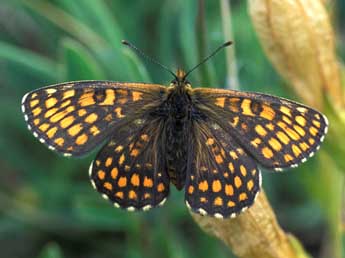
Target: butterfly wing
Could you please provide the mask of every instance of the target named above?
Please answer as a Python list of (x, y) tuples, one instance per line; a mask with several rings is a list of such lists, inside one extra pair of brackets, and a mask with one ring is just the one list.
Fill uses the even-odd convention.
[(227, 217), (233, 217), (253, 204), (261, 185), (261, 175), (256, 163), (234, 139), (218, 125), (214, 123), (195, 122), (193, 126), (194, 144), (194, 151), (193, 164), (187, 177), (185, 198), (187, 206), (193, 211), (202, 215), (206, 214), (220, 218)]
[(262, 166), (279, 171), (285, 168), (294, 167), (302, 162), (306, 161), (308, 157), (312, 156), (319, 147), (327, 131), (328, 124), (327, 119), (324, 115), (311, 108), (295, 102), (280, 98), (262, 94), (223, 90), (197, 88), (194, 91), (194, 101), (199, 109), (208, 117), (215, 121), (236, 140), (246, 152), (255, 158)]
[(121, 128), (117, 133), (103, 149), (98, 154), (96, 158), (92, 163), (89, 171), (92, 184), (96, 190), (102, 194), (105, 199), (109, 199), (115, 206), (131, 210), (146, 210), (164, 203), (169, 193), (169, 180), (166, 169), (165, 160), (161, 149), (162, 145), (160, 136), (162, 125), (159, 120), (151, 120), (141, 125), (134, 123), (127, 127)]
[(23, 97), (22, 104), (22, 110), (29, 129), (32, 131), (33, 135), (50, 148), (67, 156), (79, 156), (84, 154), (91, 150), (111, 135), (117, 128), (143, 116), (147, 110), (160, 102), (160, 94), (165, 91), (165, 87), (159, 85), (131, 83), (122, 83), (102, 81), (81, 81), (79, 82), (72, 82), (50, 86), (30, 92)]

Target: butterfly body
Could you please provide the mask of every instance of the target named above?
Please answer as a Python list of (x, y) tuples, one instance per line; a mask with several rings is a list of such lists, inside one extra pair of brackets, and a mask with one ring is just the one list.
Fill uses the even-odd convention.
[(218, 218), (233, 217), (253, 204), (261, 185), (261, 174), (259, 166), (278, 171), (296, 166), (305, 161), (317, 151), (327, 132), (327, 118), (313, 109), (292, 101), (259, 93), (253, 93), (219, 89), (193, 88), (186, 80), (186, 75), (182, 70), (178, 70), (174, 81), (167, 87), (155, 84), (109, 82), (105, 81), (82, 81), (55, 85), (33, 91), (23, 97), (22, 108), (28, 127), (39, 140), (53, 150), (66, 156), (79, 156), (85, 154), (105, 142), (89, 169), (91, 183), (102, 195), (116, 206), (130, 210), (146, 210), (163, 204), (169, 194), (170, 182), (178, 189), (185, 189), (185, 202), (192, 211), (203, 215), (207, 214)]

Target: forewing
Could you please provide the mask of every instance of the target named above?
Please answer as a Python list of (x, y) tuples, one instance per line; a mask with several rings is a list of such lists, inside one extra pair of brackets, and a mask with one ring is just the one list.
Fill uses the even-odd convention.
[(328, 123), (326, 117), (317, 111), (311, 108), (295, 102), (280, 98), (257, 93), (250, 93), (226, 90), (204, 89), (200, 88), (194, 90), (194, 102), (203, 113), (218, 123), (226, 131), (252, 156), (263, 166), (267, 168), (279, 171), (285, 168), (294, 167), (305, 161), (315, 153), (319, 148), (327, 131)]
[(161, 131), (161, 124), (157, 121), (149, 121), (141, 127), (136, 124), (134, 124), (119, 131), (111, 140), (98, 154), (96, 158), (92, 163), (89, 170), (91, 182), (98, 192), (100, 192), (105, 199), (109, 199), (115, 206), (130, 210), (146, 210), (164, 203), (169, 193), (169, 179), (165, 167), (164, 159), (161, 149), (160, 135)]
[(194, 144), (194, 162), (192, 167), (187, 176), (186, 190), (185, 197), (187, 206), (193, 211), (202, 215), (208, 215), (220, 218), (234, 217), (239, 213), (252, 205), (260, 189), (261, 181), (261, 175), (256, 163), (236, 142), (229, 134), (216, 124), (211, 124), (200, 122), (195, 122), (193, 126)]
[(24, 96), (22, 102), (22, 110), (29, 129), (32, 131), (33, 135), (50, 148), (67, 156), (71, 155), (78, 156), (85, 154), (112, 134), (116, 128), (126, 124), (144, 115), (146, 110), (160, 102), (160, 94), (166, 89), (162, 86), (150, 84), (122, 83), (99, 81), (82, 81), (80, 82), (73, 82), (55, 85), (33, 91)]

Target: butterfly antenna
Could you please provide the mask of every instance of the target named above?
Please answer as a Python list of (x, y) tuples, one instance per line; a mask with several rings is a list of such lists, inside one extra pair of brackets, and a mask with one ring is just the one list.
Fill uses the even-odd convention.
[(191, 69), (185, 74), (184, 79), (187, 78), (188, 75), (200, 66), (206, 62), (215, 55), (221, 50), (226, 47), (230, 46), (233, 42), (232, 41), (228, 41), (226, 42), (220, 46), (209, 55), (203, 60), (198, 64)]
[(135, 46), (129, 42), (125, 40), (120, 41), (125, 45), (129, 47), (133, 50), (138, 54), (140, 55), (149, 61), (156, 64), (162, 68), (170, 73), (176, 79), (177, 79), (177, 75), (173, 72), (167, 67), (154, 59), (148, 56), (142, 51)]

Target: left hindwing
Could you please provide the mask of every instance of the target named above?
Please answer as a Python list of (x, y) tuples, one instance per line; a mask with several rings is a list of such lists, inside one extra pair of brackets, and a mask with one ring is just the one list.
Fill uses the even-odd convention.
[(325, 116), (311, 108), (295, 102), (272, 96), (256, 93), (241, 92), (229, 90), (223, 90), (198, 88), (193, 91), (193, 97), (194, 103), (198, 109), (202, 111), (210, 121), (219, 124), (230, 135), (252, 156), (264, 167), (278, 171), (282, 169), (296, 166), (300, 163), (306, 161), (308, 157), (312, 156), (319, 148), (327, 131), (328, 122)]
[(102, 81), (82, 81), (78, 82), (72, 82), (50, 86), (33, 91), (24, 96), (22, 102), (22, 108), (28, 127), (37, 138), (51, 149), (68, 156), (79, 156), (84, 154), (91, 150), (111, 135), (117, 128), (128, 124), (136, 119), (143, 118), (146, 112), (156, 105), (160, 104), (160, 94), (165, 91), (165, 87), (158, 85), (150, 84), (128, 83), (122, 83)]

